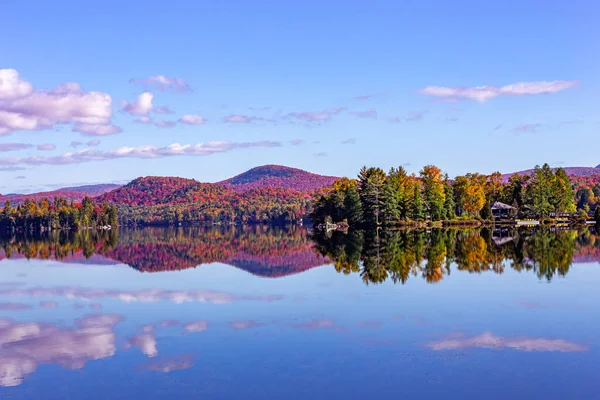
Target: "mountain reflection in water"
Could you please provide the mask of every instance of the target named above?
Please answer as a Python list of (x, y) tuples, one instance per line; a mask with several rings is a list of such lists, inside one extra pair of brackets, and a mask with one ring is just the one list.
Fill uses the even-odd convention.
[(421, 277), (431, 283), (439, 282), (454, 269), (475, 273), (490, 271), (500, 274), (507, 268), (535, 273), (538, 277), (550, 280), (557, 275), (565, 276), (573, 263), (600, 262), (600, 240), (593, 227), (576, 230), (546, 229), (447, 229), (390, 231), (316, 232), (300, 227), (241, 226), (243, 227), (125, 229), (107, 231), (54, 232), (36, 235), (0, 237), (0, 261), (5, 258), (56, 259), (64, 263), (105, 264), (122, 263), (142, 272), (154, 272), (180, 270), (216, 262), (230, 265), (261, 277), (280, 277), (300, 273), (325, 264), (333, 264), (338, 272), (346, 274), (357, 273), (367, 283), (379, 283), (389, 279), (396, 283), (406, 283), (410, 277)]
[(56, 232), (41, 235), (8, 237), (0, 238), (0, 259), (23, 257), (30, 259), (56, 259), (62, 262), (75, 262), (89, 264), (108, 264), (123, 263), (142, 272), (153, 272), (181, 270), (205, 264), (219, 262), (233, 266), (262, 277), (278, 277), (299, 273), (330, 262), (326, 258), (314, 251), (313, 246), (306, 229), (295, 227), (282, 228), (263, 226), (245, 226), (222, 228), (160, 228), (126, 229), (105, 231)]

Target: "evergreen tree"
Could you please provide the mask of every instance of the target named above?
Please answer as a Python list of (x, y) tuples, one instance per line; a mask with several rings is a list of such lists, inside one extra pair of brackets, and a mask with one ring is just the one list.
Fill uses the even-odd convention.
[(415, 221), (424, 221), (424, 206), (422, 197), (420, 189), (420, 185), (419, 182), (415, 182), (413, 186), (413, 198), (412, 203), (411, 218)]
[(13, 211), (10, 200), (6, 200), (5, 203), (3, 211), (3, 216), (5, 216), (7, 217), (11, 215)]
[(363, 213), (362, 206), (359, 193), (355, 186), (351, 186), (348, 190), (345, 196), (344, 203), (345, 215), (348, 222), (351, 226), (357, 225), (361, 223), (363, 218)]
[(531, 181), (526, 189), (526, 202), (533, 210), (536, 216), (541, 217), (546, 217), (554, 209), (550, 202), (553, 174), (548, 164), (544, 164), (542, 168), (536, 165)]
[(518, 174), (513, 174), (509, 179), (508, 184), (504, 186), (501, 193), (500, 200), (501, 201), (507, 204), (515, 206), (518, 208), (522, 207), (524, 203), (523, 193), (523, 189), (529, 178), (528, 174), (523, 176)]
[(365, 222), (370, 225), (379, 225), (381, 222), (381, 213), (384, 200), (384, 189), (386, 178), (385, 172), (379, 168), (369, 168), (363, 167), (359, 174), (359, 192), (363, 208), (363, 218)]
[(486, 201), (482, 209), (481, 210), (480, 215), (482, 219), (487, 220), (491, 219), (492, 215), (491, 210), (491, 205), (490, 201)]
[(445, 200), (444, 207), (444, 214), (445, 219), (450, 220), (454, 219), (456, 217), (455, 212), (455, 208), (453, 187), (450, 185), (447, 174), (445, 178), (444, 189)]
[(403, 195), (401, 191), (400, 183), (395, 169), (393, 167), (389, 173), (384, 186), (384, 202), (382, 210), (383, 219), (384, 223), (391, 224), (397, 223), (401, 218), (401, 203)]
[(400, 219), (400, 207), (397, 199), (396, 192), (393, 182), (388, 178), (385, 185), (383, 194), (384, 196), (384, 202), (382, 208), (382, 212), (383, 222), (387, 224), (393, 224), (397, 223)]

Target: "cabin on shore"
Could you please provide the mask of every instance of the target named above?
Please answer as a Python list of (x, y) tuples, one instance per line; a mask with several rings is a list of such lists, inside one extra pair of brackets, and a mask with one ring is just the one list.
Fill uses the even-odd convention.
[(491, 205), (492, 216), (497, 219), (505, 219), (514, 217), (516, 214), (516, 209), (510, 205), (497, 201)]

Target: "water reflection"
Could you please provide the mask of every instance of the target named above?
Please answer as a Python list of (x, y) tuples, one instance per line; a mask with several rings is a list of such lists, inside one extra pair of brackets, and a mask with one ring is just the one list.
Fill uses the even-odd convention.
[[(55, 232), (31, 236), (0, 237), (0, 258), (55, 259), (65, 263), (77, 263), (101, 265), (123, 263), (139, 271), (152, 272), (180, 270), (215, 262), (225, 263), (262, 277), (281, 277), (303, 272), (318, 266), (333, 263), (337, 271), (345, 274), (358, 273), (365, 283), (379, 283), (389, 279), (396, 283), (406, 283), (410, 277), (420, 277), (431, 283), (439, 282), (454, 269), (474, 273), (489, 271), (502, 274), (507, 267), (519, 271), (530, 271), (547, 280), (567, 274), (573, 262), (600, 262), (600, 241), (593, 227), (576, 230), (546, 229), (450, 229), (313, 233), (301, 227), (280, 228), (261, 226), (247, 227), (213, 228), (160, 228), (112, 231)], [(154, 301), (169, 297), (174, 301), (200, 301), (229, 302), (233, 300), (208, 293), (165, 293), (161, 291), (130, 293), (81, 293), (69, 293), (77, 298), (127, 297), (134, 301)], [(5, 310), (19, 305), (1, 305)], [(7, 283), (0, 286), (0, 293), (3, 287), (15, 287)]]
[(560, 339), (530, 338), (510, 338), (497, 336), (490, 332), (474, 337), (467, 337), (462, 334), (455, 334), (443, 340), (429, 342), (425, 346), (433, 350), (454, 350), (471, 348), (502, 349), (512, 349), (521, 351), (568, 352), (577, 352), (588, 351), (588, 347), (586, 346)]
[(327, 259), (313, 251), (313, 244), (306, 229), (295, 227), (282, 228), (262, 226), (245, 226), (224, 228), (166, 228), (126, 229), (108, 231), (54, 232), (30, 236), (0, 237), (0, 258), (55, 259), (65, 263), (106, 264), (124, 263), (142, 272), (154, 272), (180, 270), (216, 262), (225, 263), (262, 277), (280, 277), (302, 272), (329, 263)]
[(116, 346), (116, 337), (113, 327), (124, 319), (119, 315), (91, 315), (78, 320), (74, 328), (62, 328), (52, 324), (44, 323), (22, 323), (9, 320), (0, 320), (0, 386), (16, 386), (20, 385), (25, 376), (35, 371), (39, 365), (53, 363), (69, 369), (82, 369), (88, 361), (109, 357), (115, 354)]
[(160, 359), (149, 361), (140, 365), (135, 368), (139, 370), (144, 370), (160, 372), (167, 373), (175, 371), (184, 370), (192, 367), (194, 363), (194, 359), (193, 355), (186, 354), (184, 355), (167, 357)]
[(406, 283), (410, 277), (421, 277), (430, 283), (438, 282), (451, 273), (452, 269), (474, 273), (490, 271), (501, 275), (507, 267), (520, 271), (530, 271), (549, 281), (556, 276), (565, 276), (574, 262), (600, 262), (600, 240), (592, 229), (584, 228), (580, 230), (540, 229), (507, 229), (495, 230), (484, 228), (480, 229), (454, 229), (410, 230), (371, 232), (333, 232), (316, 234), (313, 238), (319, 253), (333, 261), (336, 271), (346, 274), (358, 273), (365, 283), (380, 283), (389, 279), (396, 283)]
[[(190, 302), (217, 304), (227, 304), (239, 301), (248, 301), (271, 302), (280, 300), (284, 297), (280, 295), (241, 295), (209, 290), (172, 290), (154, 289), (132, 290), (122, 290), (98, 288), (74, 287), (28, 287), (30, 288), (0, 289), (0, 296), (52, 297), (60, 297), (85, 301), (113, 299), (128, 303), (138, 302), (145, 303), (155, 303), (161, 301), (166, 301), (178, 304)], [(0, 303), (0, 311), (23, 310), (31, 308), (29, 305), (16, 303)], [(102, 306), (90, 304), (90, 308), (102, 308)], [(84, 306), (76, 304), (74, 308), (84, 308)]]
[[(234, 228), (215, 229), (151, 229), (104, 232), (55, 233), (36, 237), (11, 237), (0, 239), (0, 258), (11, 257), (0, 264), (0, 387), (0, 393), (21, 399), (44, 398), (56, 388), (62, 388), (55, 398), (87, 398), (91, 386), (97, 398), (115, 398), (135, 392), (146, 398), (307, 398), (364, 398), (377, 394), (381, 399), (398, 397), (398, 379), (403, 380), (407, 398), (444, 398), (479, 398), (491, 384), (499, 388), (497, 398), (520, 398), (513, 393), (537, 393), (546, 398), (594, 398), (598, 355), (597, 331), (600, 272), (595, 266), (573, 267), (576, 263), (600, 261), (600, 241), (593, 230), (432, 230), (334, 233), (312, 236), (308, 229)], [(215, 265), (173, 273), (157, 271), (179, 270), (217, 261), (226, 262), (236, 268)], [(99, 268), (82, 268), (79, 264), (98, 264)], [(471, 393), (474, 382), (482, 382), (479, 390)], [(561, 368), (562, 381), (556, 381), (555, 371)], [(85, 373), (69, 373), (71, 369), (84, 369)]]

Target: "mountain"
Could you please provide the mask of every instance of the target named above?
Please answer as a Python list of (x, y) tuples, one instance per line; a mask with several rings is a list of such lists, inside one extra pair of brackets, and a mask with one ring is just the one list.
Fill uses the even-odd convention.
[[(563, 167), (568, 176), (572, 176), (583, 177), (596, 175), (600, 175), (600, 165), (594, 167)], [(530, 169), (507, 174), (503, 174), (503, 177), (506, 181), (511, 176), (515, 174), (524, 175), (526, 174), (531, 175), (534, 171), (534, 169)]]
[(193, 179), (149, 176), (138, 178), (126, 185), (96, 198), (97, 203), (107, 202), (119, 206), (121, 221), (130, 224), (150, 224), (154, 225), (183, 223), (192, 224), (244, 222), (257, 223), (273, 222), (278, 223), (296, 221), (306, 215), (310, 210), (313, 199), (318, 190), (333, 183), (338, 178), (314, 174), (298, 169), (274, 165), (267, 165), (252, 169), (225, 181), (214, 183), (202, 183)]
[(303, 170), (279, 165), (266, 165), (253, 168), (243, 173), (226, 180), (216, 183), (239, 192), (244, 192), (253, 189), (271, 187), (281, 188), (300, 191), (314, 191), (330, 185), (339, 177), (318, 175)]
[(60, 191), (75, 193), (79, 193), (91, 197), (95, 197), (105, 193), (109, 192), (118, 188), (122, 186), (117, 184), (95, 184), (91, 185), (87, 185), (71, 187), (66, 187), (57, 190)]
[(89, 185), (61, 188), (56, 190), (50, 191), (27, 194), (14, 194), (0, 195), (0, 204), (4, 203), (6, 200), (10, 200), (12, 205), (21, 205), (27, 198), (36, 201), (45, 198), (52, 200), (56, 197), (61, 197), (69, 201), (80, 202), (85, 196), (94, 197), (110, 191), (120, 187), (120, 185), (112, 184), (98, 184), (96, 185)]
[(206, 183), (202, 183), (192, 179), (173, 177), (164, 177), (149, 176), (137, 178), (126, 185), (97, 197), (96, 202), (101, 203), (106, 201), (112, 204), (132, 206), (174, 204), (180, 204), (192, 202), (205, 202), (214, 201), (225, 198), (233, 194), (233, 192), (217, 184)]

